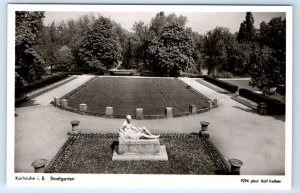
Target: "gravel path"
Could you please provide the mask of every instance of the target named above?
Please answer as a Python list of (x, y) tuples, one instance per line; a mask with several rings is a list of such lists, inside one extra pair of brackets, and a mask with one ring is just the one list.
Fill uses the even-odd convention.
[[(247, 107), (231, 99), (229, 95), (219, 93), (202, 85), (194, 79), (186, 78), (180, 79), (211, 99), (218, 99), (219, 103), (219, 107), (208, 112), (192, 116), (166, 119), (148, 120), (134, 120), (133, 124), (137, 126), (145, 126), (154, 132), (161, 133), (174, 132), (181, 133), (198, 132), (200, 128), (199, 122), (203, 120), (211, 122), (208, 129), (210, 136), (212, 142), (225, 158), (239, 158), (245, 163), (241, 170), (241, 174), (254, 175), (279, 175), (284, 174), (284, 135), (285, 127), (284, 116), (273, 117), (271, 116), (261, 116)], [(75, 119), (80, 121), (80, 127), (82, 131), (88, 133), (97, 132), (104, 133), (117, 132), (119, 127), (123, 121), (119, 119), (109, 119), (78, 114), (62, 110), (51, 105), (50, 102), (56, 96), (62, 96), (80, 85), (92, 77), (84, 75), (64, 85), (35, 98), (35, 105), (17, 108), (16, 126), (15, 133), (15, 172), (33, 172), (33, 168), (30, 165), (34, 160), (43, 158), (51, 160), (63, 144), (68, 139), (67, 132), (71, 130), (70, 121)]]

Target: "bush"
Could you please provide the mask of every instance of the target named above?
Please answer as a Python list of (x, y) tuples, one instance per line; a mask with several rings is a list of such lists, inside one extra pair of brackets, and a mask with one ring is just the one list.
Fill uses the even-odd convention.
[(219, 73), (218, 73), (216, 77), (213, 78), (232, 78), (233, 76), (233, 74), (231, 72), (223, 71)]
[(204, 75), (203, 77), (204, 79), (205, 80), (218, 86), (231, 92), (235, 92), (238, 91), (238, 86), (231, 84), (221, 80), (217, 79)]
[(260, 94), (258, 94), (246, 89), (239, 89), (239, 95), (246, 98), (251, 100), (257, 103), (261, 103), (262, 102), (266, 104), (267, 106), (267, 113), (270, 114), (285, 114), (285, 104), (280, 101), (277, 100), (267, 96)]

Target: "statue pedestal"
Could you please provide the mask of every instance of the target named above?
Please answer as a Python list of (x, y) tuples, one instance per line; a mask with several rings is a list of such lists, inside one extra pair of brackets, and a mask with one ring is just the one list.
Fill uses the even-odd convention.
[(141, 160), (163, 160), (167, 161), (168, 157), (166, 151), (166, 147), (162, 145), (160, 145), (159, 139), (147, 139), (129, 140), (121, 138), (119, 138), (119, 145), (115, 147), (112, 160), (115, 161), (120, 161)]

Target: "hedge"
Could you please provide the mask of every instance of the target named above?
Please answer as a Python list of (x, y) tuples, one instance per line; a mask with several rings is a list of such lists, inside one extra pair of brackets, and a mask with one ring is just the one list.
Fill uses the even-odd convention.
[(251, 100), (257, 103), (261, 103), (262, 102), (266, 104), (267, 106), (267, 113), (270, 114), (285, 114), (285, 104), (280, 101), (264, 95), (255, 93), (247, 89), (239, 89), (239, 95), (246, 98)]
[(222, 88), (231, 92), (235, 92), (238, 91), (238, 86), (234, 85), (218, 79), (210, 77), (211, 76), (203, 75), (204, 80), (205, 80), (218, 86)]
[(15, 95), (16, 99), (23, 95), (24, 94), (32, 91), (46, 86), (55, 82), (59, 81), (68, 77), (68, 73), (63, 73), (61, 74), (52, 76), (27, 85), (26, 86), (18, 87), (15, 88)]

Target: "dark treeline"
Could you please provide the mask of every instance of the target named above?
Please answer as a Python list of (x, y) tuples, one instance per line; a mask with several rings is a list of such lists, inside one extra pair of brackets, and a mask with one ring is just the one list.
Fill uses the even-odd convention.
[(245, 19), (241, 23), (239, 31), (233, 34), (226, 27), (217, 27), (204, 34), (199, 34), (186, 26), (187, 18), (182, 15), (178, 16), (174, 14), (166, 15), (162, 12), (156, 14), (147, 25), (141, 21), (137, 21), (132, 27), (133, 32), (126, 31), (121, 25), (110, 19), (102, 16), (96, 17), (92, 15), (82, 16), (76, 20), (72, 19), (58, 23), (53, 23), (47, 26), (43, 25), (44, 12), (16, 12), (16, 85), (24, 85), (40, 78), (47, 71), (51, 73), (59, 71), (68, 72), (79, 72), (88, 73), (108, 70), (112, 68), (131, 69), (139, 71), (148, 70), (160, 76), (165, 75), (175, 76), (184, 75), (200, 75), (203, 69), (207, 69), (209, 75), (216, 77), (250, 76), (252, 85), (267, 91), (279, 85), (285, 85), (286, 27), (286, 20), (280, 17), (271, 19), (268, 23), (262, 22), (258, 30), (254, 26), (254, 19), (251, 12), (247, 12)]

